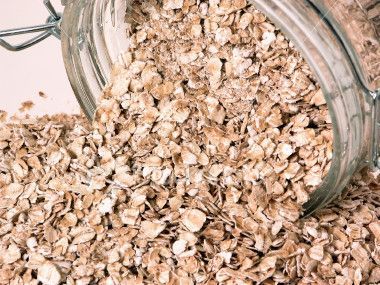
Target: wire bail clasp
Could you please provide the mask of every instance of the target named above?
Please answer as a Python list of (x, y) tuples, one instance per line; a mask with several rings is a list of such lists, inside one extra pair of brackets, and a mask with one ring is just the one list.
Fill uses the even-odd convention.
[[(55, 9), (49, 0), (44, 0), (43, 2), (48, 11), (50, 15), (47, 20), (45, 24), (28, 27), (23, 28), (19, 28), (0, 31), (0, 46), (1, 46), (10, 51), (20, 51), (30, 47), (42, 41), (52, 35), (59, 39), (61, 35), (61, 31), (60, 27), (62, 14), (57, 13)], [(36, 36), (22, 43), (17, 45), (13, 45), (3, 39), (3, 38), (17, 35), (33, 33), (37, 33), (38, 32), (42, 32)]]

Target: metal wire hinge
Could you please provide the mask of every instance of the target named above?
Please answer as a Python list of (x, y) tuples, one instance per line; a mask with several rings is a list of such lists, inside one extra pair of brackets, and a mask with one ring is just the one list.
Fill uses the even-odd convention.
[[(52, 35), (60, 39), (61, 32), (60, 28), (61, 18), (61, 14), (57, 13), (55, 9), (49, 0), (44, 0), (43, 2), (48, 11), (50, 15), (47, 20), (45, 24), (34, 26), (22, 28), (12, 29), (0, 31), (0, 45), (6, 49), (12, 51), (19, 51), (30, 47), (44, 40)], [(28, 40), (17, 45), (13, 45), (3, 39), (6, 37), (32, 33), (37, 33), (40, 32), (39, 34)]]

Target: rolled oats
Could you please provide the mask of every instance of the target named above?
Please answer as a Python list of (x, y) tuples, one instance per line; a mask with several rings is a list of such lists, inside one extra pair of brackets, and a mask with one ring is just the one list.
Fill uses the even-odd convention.
[(0, 126), (0, 284), (189, 284), (375, 284), (380, 282), (379, 211), (380, 188), (378, 180), (364, 173), (356, 175), (346, 194), (333, 204), (309, 217), (301, 219), (302, 207), (313, 190), (319, 186), (329, 169), (332, 156), (332, 136), (331, 122), (322, 92), (305, 62), (293, 46), (269, 20), (246, 1), (214, 0), (206, 1), (180, 0), (154, 1), (135, 1), (131, 18), (137, 21), (128, 29), (131, 47), (122, 57), (124, 62), (114, 67), (112, 83), (104, 93), (93, 127), (89, 126), (83, 117), (59, 115), (5, 124)]
[(38, 95), (43, 98), (47, 98), (48, 97), (44, 92), (40, 91), (39, 90)]
[(175, 255), (179, 255), (185, 251), (187, 247), (187, 241), (185, 240), (179, 239), (181, 240), (178, 240), (173, 243), (172, 250)]
[(156, 238), (165, 228), (166, 227), (165, 223), (158, 221), (143, 221), (141, 224), (141, 230), (142, 232), (147, 238), (152, 239)]
[(206, 220), (206, 215), (201, 211), (197, 209), (187, 209), (182, 215), (182, 222), (187, 229), (191, 232), (198, 232), (203, 226)]
[(56, 285), (60, 284), (61, 278), (61, 277), (60, 273), (55, 265), (51, 263), (47, 262), (43, 264), (38, 268), (38, 273), (37, 278), (42, 284), (47, 285)]
[(19, 109), (20, 112), (26, 112), (32, 109), (34, 105), (34, 102), (33, 102), (29, 100), (30, 101), (26, 101), (21, 103), (21, 107)]
[(6, 122), (8, 114), (6, 114), (8, 113), (2, 110), (0, 110), (0, 123), (2, 123)]
[(308, 253), (310, 257), (311, 258), (318, 261), (322, 261), (322, 260), (324, 256), (324, 249), (322, 245), (314, 245), (316, 246), (312, 246), (308, 251)]

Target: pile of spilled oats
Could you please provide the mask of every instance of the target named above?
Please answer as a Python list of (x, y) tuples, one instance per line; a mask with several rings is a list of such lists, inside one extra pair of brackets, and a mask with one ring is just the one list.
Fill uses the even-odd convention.
[(333, 204), (309, 217), (301, 219), (302, 206), (328, 173), (332, 157), (332, 127), (324, 97), (309, 67), (290, 41), (262, 14), (244, 0), (228, 1), (163, 0), (163, 2), (140, 0), (127, 15), (129, 26), (130, 50), (124, 54), (123, 61), (115, 65), (112, 83), (101, 99), (95, 122), (91, 125), (81, 116), (64, 115), (34, 119), (28, 118), (3, 124), (0, 130), (0, 284), (174, 284), (380, 284), (380, 182), (370, 173), (357, 174), (343, 196)]

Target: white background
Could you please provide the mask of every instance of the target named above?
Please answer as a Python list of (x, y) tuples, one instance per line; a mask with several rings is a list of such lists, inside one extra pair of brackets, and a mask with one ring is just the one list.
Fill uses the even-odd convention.
[[(79, 113), (79, 108), (70, 86), (65, 70), (62, 57), (60, 41), (52, 36), (37, 45), (23, 51), (17, 52), (11, 52), (0, 47), (0, 110), (5, 110), (11, 115), (17, 113), (22, 102), (29, 100), (33, 101), (35, 105), (31, 111), (27, 112), (32, 115), (38, 115), (51, 114), (63, 112), (68, 113)], [(43, 24), (49, 15), (41, 0), (2, 0), (0, 3), (0, 30)], [(22, 41), (25, 37), (9, 37), (5, 38), (10, 42), (15, 43)], [(61, 12), (63, 8), (60, 4), (60, 0), (52, 0), (56, 10)], [(38, 95), (39, 91), (43, 92), (49, 97), (46, 99), (42, 98)]]

